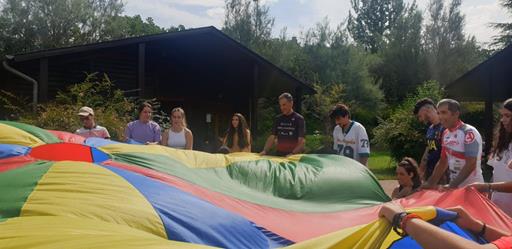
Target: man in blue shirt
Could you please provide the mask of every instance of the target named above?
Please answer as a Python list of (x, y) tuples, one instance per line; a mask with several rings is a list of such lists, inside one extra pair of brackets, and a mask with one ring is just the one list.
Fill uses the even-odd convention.
[[(420, 162), (419, 172), (425, 181), (431, 176), (441, 156), (442, 144), (442, 135), (445, 128), (441, 125), (435, 104), (430, 98), (425, 98), (418, 101), (415, 106), (413, 112), (420, 122), (430, 125), (429, 126), (426, 133), (426, 140), (427, 146)], [(448, 182), (448, 177), (446, 176), (440, 181), (444, 184)]]

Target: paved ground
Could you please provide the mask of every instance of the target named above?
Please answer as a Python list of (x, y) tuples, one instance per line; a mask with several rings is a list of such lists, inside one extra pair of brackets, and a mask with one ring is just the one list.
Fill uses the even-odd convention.
[(380, 180), (379, 182), (388, 196), (391, 196), (391, 194), (393, 190), (398, 184), (396, 180)]

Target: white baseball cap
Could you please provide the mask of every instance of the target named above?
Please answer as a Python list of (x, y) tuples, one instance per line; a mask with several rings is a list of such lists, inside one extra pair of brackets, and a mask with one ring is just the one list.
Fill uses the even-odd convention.
[(81, 107), (78, 114), (80, 116), (87, 116), (91, 115), (94, 116), (94, 112), (92, 108), (85, 106), (83, 107)]

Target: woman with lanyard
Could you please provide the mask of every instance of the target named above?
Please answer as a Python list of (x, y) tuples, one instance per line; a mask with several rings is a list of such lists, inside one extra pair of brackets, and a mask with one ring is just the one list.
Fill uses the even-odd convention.
[(510, 216), (512, 216), (512, 140), (512, 98), (505, 101), (502, 108), (499, 110), (501, 118), (500, 123), (497, 128), (495, 138), (495, 142), (489, 159), (488, 164), (494, 168), (493, 173), (493, 183), (476, 183), (469, 185), (482, 192), (492, 192), (491, 200), (505, 212)]

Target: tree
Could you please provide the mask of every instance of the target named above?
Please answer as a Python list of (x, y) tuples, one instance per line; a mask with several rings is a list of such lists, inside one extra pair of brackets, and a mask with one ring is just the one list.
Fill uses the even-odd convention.
[(428, 81), (418, 87), (414, 93), (407, 96), (405, 100), (393, 110), (389, 118), (380, 120), (379, 124), (373, 131), (375, 136), (374, 141), (378, 144), (389, 149), (393, 158), (398, 162), (404, 157), (411, 157), (419, 160), (425, 148), (425, 144), (420, 141), (424, 141), (424, 137), (425, 125), (419, 123), (414, 115), (412, 115), (412, 111), (417, 100), (427, 97), (432, 99), (433, 101), (437, 101), (444, 97), (444, 93), (439, 83), (432, 81)]
[(452, 0), (446, 9), (443, 0), (431, 0), (428, 9), (428, 22), (425, 28), (424, 40), (430, 79), (438, 80), (442, 85), (454, 80), (482, 60), (482, 54), (473, 36), (466, 37), (463, 31), (465, 21), (463, 16), (460, 11), (461, 0)]
[[(506, 45), (512, 44), (512, 23), (493, 23), (492, 26), (496, 29), (500, 30), (500, 34), (494, 37), (492, 45), (494, 46), (503, 47), (508, 46)], [(512, 13), (512, 0), (502, 0), (501, 2), (502, 6), (506, 8), (511, 15)]]
[(403, 0), (351, 0), (351, 4), (353, 12), (349, 10), (348, 29), (353, 39), (359, 44), (372, 53), (378, 52), (381, 47), (383, 42), (386, 42), (385, 36), (391, 29), (402, 14), (405, 8)]
[(269, 7), (265, 5), (261, 5), (258, 0), (226, 0), (225, 5), (225, 19), (222, 31), (246, 46), (256, 50), (264, 48), (267, 42), (271, 39), (272, 31), (274, 24), (274, 18), (269, 15)]
[(402, 16), (399, 17), (387, 35), (388, 43), (384, 45), (378, 55), (380, 58), (376, 64), (372, 66), (371, 72), (375, 77), (377, 82), (379, 82), (388, 103), (397, 103), (402, 101), (408, 93), (414, 91), (417, 85), (426, 80), (426, 75), (424, 71), (425, 63), (424, 55), (422, 49), (422, 24), (423, 18), (415, 3), (410, 4), (412, 5), (407, 5)]
[(166, 32), (171, 32), (185, 30), (186, 28), (182, 25), (176, 26), (172, 26), (166, 29), (155, 24), (153, 18), (149, 17), (143, 20), (139, 14), (134, 16), (117, 16), (111, 19), (105, 28), (102, 36), (102, 40), (120, 39), (121, 38), (131, 37), (154, 34)]
[(106, 27), (111, 20), (119, 15), (123, 10), (123, 3), (119, 0), (91, 0), (87, 1), (79, 0), (7, 0), (1, 5), (0, 18), (0, 50), (4, 53), (17, 53), (40, 49), (53, 48), (99, 41), (103, 39)]

